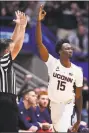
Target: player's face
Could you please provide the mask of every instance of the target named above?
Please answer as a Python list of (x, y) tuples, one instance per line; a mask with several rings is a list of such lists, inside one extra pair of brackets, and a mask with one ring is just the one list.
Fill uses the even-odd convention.
[(48, 101), (49, 103), (48, 96), (49, 95), (44, 95), (40, 96), (39, 100), (39, 104), (40, 106), (45, 108), (46, 107), (48, 106)]
[(34, 91), (32, 91), (28, 93), (28, 102), (31, 104), (35, 104), (37, 99), (37, 97)]
[(64, 43), (62, 46), (61, 54), (66, 57), (71, 58), (73, 54), (73, 47), (68, 43)]

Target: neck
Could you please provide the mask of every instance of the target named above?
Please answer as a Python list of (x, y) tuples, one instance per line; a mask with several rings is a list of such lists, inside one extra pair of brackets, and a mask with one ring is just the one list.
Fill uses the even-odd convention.
[(28, 103), (28, 101), (23, 100), (24, 106), (27, 110), (28, 109), (31, 107), (31, 104)]
[(46, 108), (39, 105), (41, 111), (42, 111)]
[(71, 67), (71, 63), (69, 58), (65, 58), (64, 60), (64, 58), (60, 56), (60, 61), (63, 66), (68, 68)]

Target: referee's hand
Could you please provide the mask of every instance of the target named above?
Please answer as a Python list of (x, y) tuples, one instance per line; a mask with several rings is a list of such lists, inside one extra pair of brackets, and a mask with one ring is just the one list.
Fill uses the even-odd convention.
[(25, 13), (22, 12), (18, 10), (18, 11), (15, 12), (16, 17), (17, 18), (13, 20), (16, 24), (22, 26), (26, 27), (27, 23), (27, 15), (26, 17)]
[(43, 5), (41, 5), (39, 9), (38, 16), (37, 20), (39, 21), (43, 20), (46, 14), (46, 13), (43, 9)]

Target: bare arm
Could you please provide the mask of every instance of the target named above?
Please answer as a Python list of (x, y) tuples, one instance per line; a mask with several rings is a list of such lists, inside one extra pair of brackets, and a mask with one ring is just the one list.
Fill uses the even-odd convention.
[(48, 51), (42, 42), (42, 36), (41, 25), (41, 21), (44, 17), (46, 14), (46, 13), (45, 11), (43, 15), (42, 13), (43, 11), (43, 7), (41, 6), (39, 10), (38, 18), (37, 19), (36, 32), (36, 40), (37, 46), (39, 50), (40, 55), (42, 60), (45, 62), (48, 60), (49, 55)]
[(14, 46), (14, 47), (11, 52), (12, 58), (12, 60), (14, 60), (20, 51), (23, 45), (25, 32), (25, 28), (21, 26), (20, 31), (19, 33), (21, 37), (20, 36), (19, 40), (15, 41), (12, 39), (13, 40), (15, 45)]
[(80, 122), (81, 121), (81, 117), (82, 105), (82, 87), (78, 87), (77, 89), (76, 87), (76, 93), (75, 102), (76, 108), (77, 118), (77, 122)]
[(17, 22), (16, 23), (16, 25), (13, 33), (11, 39), (13, 40), (13, 44), (10, 45), (10, 48), (13, 61), (14, 60), (18, 54), (22, 47), (24, 39), (25, 31), (27, 23), (27, 19), (24, 13), (23, 13), (19, 11), (17, 11), (16, 14), (17, 19), (13, 21)]
[(14, 40), (18, 37), (16, 36), (19, 35), (20, 29), (20, 25), (16, 24), (15, 28), (12, 34), (11, 39)]
[(18, 35), (19, 37), (20, 27), (20, 18), (21, 12), (19, 10), (15, 12), (16, 17), (16, 21), (15, 19), (13, 20), (16, 24), (16, 25), (11, 37), (12, 40), (16, 40), (17, 38)]

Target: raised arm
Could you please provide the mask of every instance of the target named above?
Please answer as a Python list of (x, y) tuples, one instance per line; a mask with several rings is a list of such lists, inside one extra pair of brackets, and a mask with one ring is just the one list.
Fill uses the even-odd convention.
[(41, 26), (41, 22), (44, 18), (46, 14), (47, 13), (43, 10), (43, 6), (41, 5), (39, 9), (37, 20), (36, 31), (36, 41), (37, 45), (40, 55), (41, 58), (45, 63), (48, 59), (49, 55), (48, 51), (42, 42), (42, 35)]
[(14, 20), (16, 23), (16, 25), (11, 38), (13, 40), (13, 44), (10, 45), (10, 49), (13, 61), (15, 59), (22, 47), (24, 39), (25, 31), (27, 23), (27, 18), (23, 12), (18, 11), (14, 14), (16, 14), (16, 20)]

